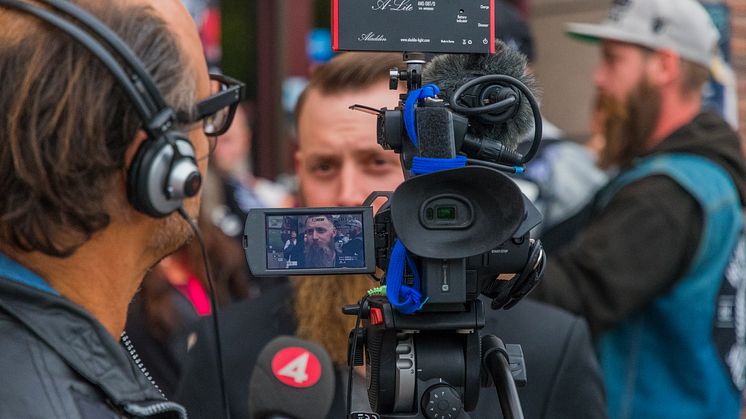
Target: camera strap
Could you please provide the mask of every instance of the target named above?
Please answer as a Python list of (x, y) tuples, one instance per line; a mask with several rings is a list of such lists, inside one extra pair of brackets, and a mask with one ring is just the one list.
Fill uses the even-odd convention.
[(438, 158), (417, 157), (413, 158), (411, 173), (414, 175), (418, 175), (431, 173), (439, 171), (464, 167), (465, 167), (468, 159), (464, 156), (458, 156), (452, 159)]
[[(420, 291), (420, 279), (419, 274), (414, 262), (408, 254), (407, 250), (401, 242), (397, 240), (392, 251), (387, 271), (386, 293), (391, 305), (395, 307), (398, 311), (404, 314), (412, 314), (419, 310), (427, 300), (422, 301), (422, 295)], [(405, 260), (408, 265), (414, 277), (413, 286), (404, 285), (404, 266)]]
[(415, 146), (417, 146), (417, 134), (415, 124), (415, 106), (419, 100), (436, 96), (440, 93), (440, 89), (434, 84), (429, 84), (410, 92), (409, 93), (405, 104), (403, 117), (406, 131), (410, 139)]

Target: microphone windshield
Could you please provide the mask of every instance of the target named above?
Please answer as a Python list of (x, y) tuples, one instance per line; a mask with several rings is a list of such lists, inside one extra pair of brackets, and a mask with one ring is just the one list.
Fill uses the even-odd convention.
[(454, 144), (453, 122), (451, 113), (444, 107), (422, 107), (417, 110), (416, 127), (419, 139), (418, 144), (418, 155), (423, 157), (434, 158), (443, 158), (448, 159), (456, 156), (456, 152)]
[(285, 419), (326, 419), (334, 398), (334, 370), (329, 356), (320, 345), (289, 336), (280, 336), (269, 342), (261, 352), (251, 377), (249, 387), (249, 412), (252, 419), (280, 418)]
[[(507, 46), (501, 40), (496, 40), (496, 54), (485, 55), (469, 54), (447, 54), (435, 56), (424, 68), (422, 74), (423, 84), (436, 84), (441, 90), (440, 97), (448, 101), (456, 90), (467, 82), (480, 76), (489, 75), (504, 75), (512, 77), (520, 81), (527, 86), (535, 96), (537, 90), (535, 78), (526, 72), (527, 61), (525, 56), (519, 52)], [(467, 133), (474, 137), (494, 140), (498, 141), (510, 149), (514, 149), (520, 141), (527, 137), (534, 125), (533, 116), (528, 100), (521, 98), (519, 106), (514, 115), (504, 123), (491, 123), (472, 117)]]

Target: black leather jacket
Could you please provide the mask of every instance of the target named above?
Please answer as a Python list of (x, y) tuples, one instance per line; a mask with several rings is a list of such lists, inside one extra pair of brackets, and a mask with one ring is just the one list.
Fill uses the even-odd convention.
[(134, 363), (121, 345), (113, 339), (98, 321), (80, 307), (61, 297), (5, 278), (0, 278), (0, 395), (0, 418), (37, 418), (94, 419), (137, 418), (183, 419), (187, 416), (184, 408), (165, 399)]

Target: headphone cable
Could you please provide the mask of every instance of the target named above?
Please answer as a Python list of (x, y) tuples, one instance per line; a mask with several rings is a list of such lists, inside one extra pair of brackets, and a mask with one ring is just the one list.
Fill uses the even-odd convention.
[(195, 222), (181, 205), (178, 209), (179, 215), (188, 223), (194, 232), (199, 243), (210, 290), (210, 300), (212, 308), (212, 314), (215, 337), (217, 364), (219, 384), (221, 395), (221, 401), (225, 419), (230, 419), (230, 412), (228, 406), (228, 398), (225, 386), (225, 380), (221, 340), (219, 329), (218, 308), (215, 285), (211, 274), (211, 270), (204, 240), (198, 227)]

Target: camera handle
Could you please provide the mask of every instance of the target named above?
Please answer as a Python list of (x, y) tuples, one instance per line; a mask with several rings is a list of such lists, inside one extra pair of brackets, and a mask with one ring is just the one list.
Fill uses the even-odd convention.
[[(410, 92), (419, 89), (422, 85), (422, 71), (423, 67), (426, 62), (426, 56), (424, 53), (414, 52), (403, 52), (403, 60), (407, 65), (407, 71), (401, 71), (397, 68), (392, 68), (389, 73), (390, 75), (389, 86), (390, 90), (397, 90), (400, 81), (406, 81), (407, 85), (407, 91)], [(403, 95), (402, 101), (406, 100), (406, 95)]]

